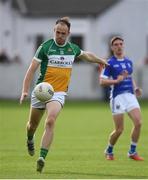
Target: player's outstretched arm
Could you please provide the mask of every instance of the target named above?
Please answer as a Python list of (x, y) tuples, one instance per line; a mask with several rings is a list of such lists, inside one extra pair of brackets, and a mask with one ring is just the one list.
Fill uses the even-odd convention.
[(90, 52), (84, 51), (83, 52), (78, 58), (79, 58), (79, 59), (88, 61), (93, 63), (97, 63), (101, 64), (105, 66), (109, 65), (106, 61), (106, 60), (96, 56), (96, 55)]
[(26, 73), (23, 83), (22, 93), (20, 99), (20, 103), (21, 105), (24, 100), (28, 95), (29, 90), (30, 86), (31, 83), (35, 72), (39, 66), (40, 63), (33, 59)]
[(99, 79), (100, 85), (104, 86), (108, 86), (117, 84), (124, 80), (125, 77), (122, 75), (120, 75), (116, 78), (118, 79), (112, 79), (104, 78), (100, 77), (100, 81)]

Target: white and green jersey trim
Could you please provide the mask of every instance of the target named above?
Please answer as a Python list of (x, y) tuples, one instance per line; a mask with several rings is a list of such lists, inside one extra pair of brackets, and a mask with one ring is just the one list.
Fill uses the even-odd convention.
[(48, 61), (47, 66), (56, 67), (58, 67), (71, 68), (74, 60), (75, 58), (76, 57), (82, 54), (83, 52), (78, 46), (72, 43), (68, 42), (67, 42), (65, 46), (58, 46), (56, 42), (52, 39), (48, 41), (47, 41), (40, 46), (37, 50), (35, 54), (34, 59), (39, 62)]

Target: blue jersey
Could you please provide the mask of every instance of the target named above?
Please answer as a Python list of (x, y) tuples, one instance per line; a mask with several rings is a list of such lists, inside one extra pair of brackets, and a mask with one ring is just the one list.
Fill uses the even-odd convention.
[(132, 61), (125, 57), (124, 59), (120, 60), (118, 59), (114, 56), (112, 56), (108, 61), (109, 66), (106, 67), (102, 73), (101, 77), (104, 78), (112, 78), (114, 80), (126, 70), (128, 73), (128, 75), (124, 80), (117, 84), (111, 86), (110, 96), (111, 98), (115, 98), (117, 95), (128, 92), (134, 94), (132, 78), (133, 66)]

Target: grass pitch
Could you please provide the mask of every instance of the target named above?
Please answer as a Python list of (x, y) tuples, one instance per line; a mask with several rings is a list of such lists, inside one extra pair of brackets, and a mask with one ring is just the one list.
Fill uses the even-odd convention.
[(56, 123), (54, 140), (46, 160), (45, 167), (42, 174), (36, 173), (36, 163), (39, 153), (39, 147), (44, 125), (45, 116), (44, 116), (36, 133), (35, 139), (36, 153), (34, 157), (30, 157), (27, 153), (26, 148), (26, 129), (25, 131), (29, 110), (29, 103), (25, 103), (21, 107), (18, 102), (6, 101), (1, 101), (0, 104), (0, 178), (7, 179), (50, 179), (129, 179), (148, 179), (148, 157), (147, 134), (148, 120), (147, 122), (148, 113), (147, 108), (148, 102), (141, 103), (142, 110), (143, 124), (141, 136), (137, 149), (140, 155), (146, 159), (142, 162), (136, 162), (127, 158), (127, 152), (129, 148), (130, 139), (130, 135), (132, 124), (128, 116), (125, 116), (125, 130), (115, 147), (114, 151), (116, 160), (114, 161), (109, 161), (105, 160), (103, 151), (106, 147), (109, 133), (112, 131), (113, 126), (111, 114), (108, 104), (96, 102), (66, 102), (65, 106), (58, 118)]

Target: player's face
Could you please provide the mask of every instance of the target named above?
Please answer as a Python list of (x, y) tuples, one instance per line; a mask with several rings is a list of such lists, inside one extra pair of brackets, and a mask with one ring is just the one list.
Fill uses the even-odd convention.
[(66, 41), (68, 37), (70, 32), (69, 31), (68, 27), (64, 24), (57, 24), (54, 29), (56, 43), (60, 45), (63, 45)]
[(119, 56), (123, 56), (124, 50), (124, 44), (122, 40), (118, 40), (118, 39), (114, 41), (111, 48), (113, 52), (114, 55)]

